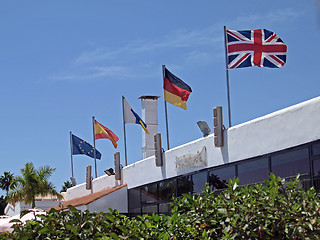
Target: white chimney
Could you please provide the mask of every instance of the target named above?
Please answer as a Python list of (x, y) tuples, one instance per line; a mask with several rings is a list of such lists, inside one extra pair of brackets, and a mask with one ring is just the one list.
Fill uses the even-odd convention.
[(154, 135), (159, 132), (158, 131), (158, 100), (159, 96), (142, 96), (138, 98), (141, 99), (142, 111), (142, 120), (146, 123), (147, 127), (148, 130), (150, 134), (146, 134), (144, 130), (142, 130), (142, 158), (144, 159), (151, 156), (155, 155), (154, 140)]

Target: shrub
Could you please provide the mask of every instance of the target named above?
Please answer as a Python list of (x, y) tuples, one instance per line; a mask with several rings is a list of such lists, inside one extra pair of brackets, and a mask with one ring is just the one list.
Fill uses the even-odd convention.
[(239, 179), (236, 178), (231, 180), (227, 190), (217, 196), (211, 193), (208, 186), (204, 190), (202, 195), (186, 195), (181, 199), (175, 199), (176, 203), (172, 210), (172, 215), (179, 219), (179, 227), (172, 228), (172, 232), (176, 236), (181, 236), (196, 239), (320, 239), (320, 216), (319, 212), (320, 208), (319, 194), (312, 188), (306, 191), (300, 186), (299, 176), (289, 182), (270, 174), (270, 179), (264, 185), (260, 184), (238, 187)]
[(174, 198), (170, 216), (153, 214), (140, 216), (132, 218), (122, 215), (116, 210), (112, 210), (108, 213), (96, 213), (82, 212), (70, 206), (68, 211), (62, 211), (50, 210), (47, 216), (41, 216), (42, 221), (30, 221), (24, 225), (15, 225), (13, 233), (1, 233), (0, 238), (5, 239), (137, 239), (320, 239), (320, 206), (319, 195), (314, 188), (307, 190), (302, 189), (298, 176), (294, 179), (288, 182), (271, 174), (270, 179), (263, 184), (258, 184), (250, 186), (238, 186), (239, 182), (238, 178), (232, 179), (226, 190), (219, 194), (211, 193), (207, 185), (201, 195), (185, 195), (181, 198)]

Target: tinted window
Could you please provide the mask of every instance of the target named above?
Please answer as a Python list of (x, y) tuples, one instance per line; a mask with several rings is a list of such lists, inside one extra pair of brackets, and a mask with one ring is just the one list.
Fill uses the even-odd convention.
[(303, 175), (310, 172), (309, 164), (309, 160), (308, 149), (304, 148), (305, 149), (295, 150), (274, 156), (271, 157), (271, 163), (272, 171), (276, 176), (285, 177), (293, 177), (297, 175), (298, 172), (302, 175)]
[(207, 173), (208, 172), (204, 171), (192, 175), (193, 189), (193, 193), (201, 193), (204, 189), (204, 187), (207, 181)]
[(159, 206), (159, 213), (163, 213), (167, 214), (165, 213), (170, 213), (170, 203), (160, 203)]
[(227, 166), (222, 168), (213, 170), (209, 172), (209, 181), (210, 187), (212, 191), (226, 188), (226, 184), (228, 184), (230, 179), (234, 178), (235, 176), (235, 166)]
[(177, 179), (178, 184), (177, 195), (180, 196), (185, 193), (186, 194), (192, 194), (193, 185), (192, 183), (191, 176), (184, 176), (182, 177)]
[(158, 211), (158, 206), (156, 205), (149, 205), (142, 207), (142, 214), (148, 214), (157, 213)]
[(320, 143), (316, 143), (318, 144), (313, 144), (312, 147), (312, 152), (313, 156), (320, 155)]
[(141, 200), (142, 204), (152, 203), (157, 201), (158, 199), (158, 195), (157, 184), (155, 183), (151, 184), (149, 184), (141, 187)]
[(315, 188), (319, 193), (320, 189), (320, 179), (319, 178), (314, 180), (314, 186)]
[(131, 209), (139, 209), (140, 212), (140, 189), (131, 189), (129, 190), (128, 191), (128, 196), (129, 204), (128, 202), (130, 211), (131, 213)]
[(261, 158), (263, 159), (258, 159), (238, 164), (238, 176), (240, 180), (240, 184), (251, 184), (261, 182), (265, 179), (268, 179), (269, 175), (268, 162), (268, 158)]
[(129, 209), (129, 213), (133, 216), (142, 214), (141, 213), (141, 208), (135, 208), (133, 209)]
[(319, 177), (320, 177), (320, 159), (316, 159), (318, 160), (314, 160), (313, 163), (314, 172), (314, 176)]
[(172, 196), (175, 195), (176, 195), (176, 181), (174, 180), (164, 180), (159, 183), (159, 199), (162, 200), (171, 200)]

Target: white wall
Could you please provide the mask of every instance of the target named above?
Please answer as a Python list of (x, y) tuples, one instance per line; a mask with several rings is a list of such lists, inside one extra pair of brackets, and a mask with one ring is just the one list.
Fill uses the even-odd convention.
[(86, 190), (86, 183), (84, 183), (80, 184), (68, 189), (66, 197), (68, 201), (69, 200), (78, 197), (83, 196), (106, 189), (112, 187), (121, 185), (123, 181), (121, 181), (115, 180), (115, 175), (107, 176), (109, 175), (104, 175), (92, 180), (92, 190)]
[(213, 140), (213, 134), (208, 136), (175, 148), (165, 152), (165, 159), (163, 167), (156, 167), (154, 157), (151, 157), (135, 163), (124, 168), (124, 182), (128, 184), (128, 189), (148, 183), (180, 175), (181, 174), (198, 170), (199, 168), (190, 168), (183, 172), (176, 171), (175, 162), (176, 158), (187, 154), (195, 154), (205, 146), (207, 149), (207, 154), (208, 158), (207, 167), (212, 167), (269, 153), (295, 146), (320, 139), (320, 97), (316, 98), (296, 105), (230, 128), (225, 131), (225, 146), (222, 148), (215, 148)]
[[(19, 202), (15, 204), (15, 206), (8, 204), (7, 205), (4, 212), (6, 214), (4, 215), (13, 216), (19, 214), (23, 211), (27, 210), (32, 209), (31, 205), (24, 204), (26, 203), (24, 202)], [(60, 203), (64, 202), (62, 201), (51, 201), (47, 200), (45, 201), (35, 201), (35, 208), (45, 210), (57, 205)]]
[(249, 158), (249, 157), (261, 155), (295, 146), (315, 140), (320, 139), (320, 97), (313, 99), (293, 106), (270, 114), (265, 116), (237, 126), (229, 130), (227, 139), (228, 143), (229, 155), (230, 161), (234, 161)]
[(223, 160), (221, 156), (219, 156), (220, 149), (214, 148), (213, 143), (213, 137), (212, 135), (189, 143), (169, 150), (164, 153), (164, 163), (162, 167), (156, 167), (155, 162), (154, 156), (148, 158), (130, 165), (123, 169), (124, 181), (128, 185), (128, 189), (141, 185), (152, 182), (157, 181), (164, 179), (169, 178), (189, 172), (192, 172), (204, 168), (202, 167), (191, 167), (183, 171), (178, 171), (176, 168), (176, 157), (180, 157), (184, 155), (190, 154), (194, 155), (198, 152), (201, 151), (204, 146), (207, 148), (207, 153), (208, 161), (207, 166), (211, 165), (215, 162), (218, 162), (219, 164), (223, 164)]
[(74, 207), (79, 210), (84, 211), (88, 210), (88, 206), (86, 205), (82, 205), (80, 206)]
[[(175, 148), (165, 152), (164, 157), (164, 165), (156, 168), (154, 156), (147, 158), (123, 168), (123, 178), (121, 182), (115, 181), (113, 177), (104, 176), (94, 180), (94, 192), (107, 188), (116, 186), (123, 183), (127, 184), (128, 189), (141, 185), (160, 180), (177, 176), (181, 174), (195, 171), (200, 169), (200, 167), (190, 167), (182, 171), (176, 170), (176, 158), (189, 154), (193, 155), (202, 150), (205, 145), (207, 152), (207, 167), (212, 167), (265, 154), (295, 146), (320, 139), (320, 96), (310, 100), (239, 125), (229, 128), (224, 132), (225, 140), (225, 146), (222, 148), (215, 148), (213, 140), (213, 134), (208, 136)], [(85, 183), (67, 190), (67, 200), (88, 194), (91, 191), (85, 190)]]
[(12, 204), (7, 204), (4, 210), (4, 214), (8, 216), (13, 216), (19, 214), (20, 214), (20, 202), (19, 202), (14, 205), (16, 206), (10, 205)]
[(91, 212), (108, 212), (110, 207), (112, 209), (116, 209), (121, 213), (127, 213), (128, 209), (127, 204), (128, 206), (127, 197), (127, 189), (128, 188), (124, 187), (103, 197), (89, 204), (88, 210)]

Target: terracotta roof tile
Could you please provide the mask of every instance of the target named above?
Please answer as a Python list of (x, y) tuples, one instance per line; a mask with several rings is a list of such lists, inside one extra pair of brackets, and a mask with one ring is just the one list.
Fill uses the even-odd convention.
[[(67, 206), (70, 205), (74, 206), (74, 207), (82, 205), (86, 205), (95, 201), (99, 199), (104, 196), (105, 196), (122, 188), (127, 186), (127, 184), (123, 184), (112, 188), (108, 188), (91, 194), (76, 198), (66, 201), (60, 204), (53, 207), (51, 207), (57, 210), (62, 210), (67, 209)], [(50, 208), (51, 209), (46, 209), (48, 210), (52, 209)]]

